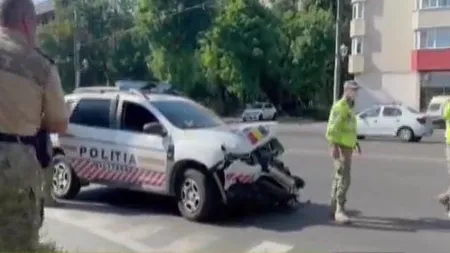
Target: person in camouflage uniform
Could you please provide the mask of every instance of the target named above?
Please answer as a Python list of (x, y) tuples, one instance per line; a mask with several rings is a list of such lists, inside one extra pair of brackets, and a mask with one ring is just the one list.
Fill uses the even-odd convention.
[(326, 138), (331, 148), (331, 155), (334, 162), (335, 171), (332, 186), (330, 212), (330, 217), (339, 223), (347, 223), (350, 221), (345, 210), (345, 206), (347, 195), (351, 180), (351, 166), (353, 150), (356, 149), (360, 154), (361, 150), (357, 141), (356, 117), (353, 111), (354, 103), (359, 86), (354, 80), (344, 82), (344, 92), (343, 97), (332, 106), (327, 126), (326, 134)]
[(68, 122), (68, 117), (64, 103), (63, 93), (58, 72), (52, 60), (47, 57), (37, 50), (35, 44), (37, 20), (35, 8), (32, 0), (0, 0), (0, 252), (32, 252), (38, 247), (40, 214), (38, 209), (42, 199), (42, 168), (37, 156), (37, 140), (36, 135), (39, 129), (44, 129), (49, 132), (60, 133), (65, 132)]

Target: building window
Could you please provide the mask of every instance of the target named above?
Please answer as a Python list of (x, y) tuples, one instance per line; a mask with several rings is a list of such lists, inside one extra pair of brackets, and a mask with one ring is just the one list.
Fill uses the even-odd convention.
[(416, 49), (439, 49), (450, 48), (450, 27), (442, 27), (438, 28), (433, 28), (423, 29), (416, 31), (415, 36), (415, 45)]
[(352, 38), (352, 42), (351, 53), (353, 55), (359, 55), (363, 53), (363, 38), (361, 37), (354, 37), (356, 38)]
[(352, 18), (355, 19), (360, 19), (364, 18), (364, 2), (356, 2), (353, 4), (352, 11)]
[(424, 9), (441, 8), (450, 8), (450, 0), (418, 0), (419, 9)]

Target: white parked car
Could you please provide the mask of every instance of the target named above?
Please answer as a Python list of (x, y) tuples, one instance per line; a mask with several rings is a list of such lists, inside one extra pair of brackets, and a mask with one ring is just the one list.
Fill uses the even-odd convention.
[(385, 104), (383, 105), (376, 105), (357, 114), (357, 130), (359, 138), (362, 138), (368, 136), (380, 136), (393, 137), (397, 136), (406, 141), (413, 142), (418, 142), (423, 138), (421, 137), (431, 136), (433, 133), (432, 121), (423, 114), (407, 106), (399, 104)]
[(271, 120), (275, 120), (277, 116), (277, 111), (274, 105), (270, 103), (264, 103), (258, 102), (248, 106), (243, 112), (241, 117), (243, 121), (254, 121)]
[(54, 159), (53, 195), (59, 198), (71, 199), (76, 197), (81, 187), (93, 183), (177, 197), (180, 213), (185, 217), (192, 220), (203, 220), (215, 214), (216, 208), (242, 198), (263, 196), (273, 204), (284, 204), (288, 207), (297, 206), (299, 193), (304, 183), (300, 178), (290, 174), (289, 170), (277, 157), (283, 153), (284, 149), (275, 136), (276, 123), (264, 124), (258, 123), (228, 126), (213, 112), (190, 99), (178, 96), (133, 90), (123, 91), (116, 87), (92, 87), (79, 89), (64, 98), (71, 114), (68, 132), (62, 135), (53, 135)]

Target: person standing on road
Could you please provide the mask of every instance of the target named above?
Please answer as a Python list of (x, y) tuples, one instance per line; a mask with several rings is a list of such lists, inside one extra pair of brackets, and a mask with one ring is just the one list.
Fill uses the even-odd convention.
[(332, 186), (330, 212), (330, 217), (339, 223), (347, 223), (350, 221), (348, 216), (345, 211), (345, 206), (347, 195), (351, 180), (351, 165), (353, 152), (356, 147), (359, 154), (361, 151), (357, 140), (356, 121), (356, 117), (353, 111), (354, 104), (357, 92), (360, 87), (356, 81), (351, 80), (344, 83), (344, 90), (343, 97), (333, 105), (330, 111), (326, 134), (326, 138), (331, 148), (331, 155), (334, 162), (335, 171)]
[(36, 134), (39, 128), (51, 132), (60, 133), (65, 132), (68, 124), (68, 117), (64, 103), (62, 89), (59, 76), (55, 64), (35, 49), (37, 18), (34, 4), (32, 0), (0, 0), (0, 251), (5, 252), (33, 252), (39, 244), (39, 214), (37, 208), (42, 197), (42, 169), (36, 155)]
[[(444, 108), (442, 116), (445, 122), (446, 128), (445, 134), (446, 142), (446, 158), (448, 170), (449, 174), (450, 172), (450, 101), (447, 101)], [(450, 219), (450, 185), (445, 192), (440, 194), (438, 197), (439, 202), (444, 206), (447, 214)]]

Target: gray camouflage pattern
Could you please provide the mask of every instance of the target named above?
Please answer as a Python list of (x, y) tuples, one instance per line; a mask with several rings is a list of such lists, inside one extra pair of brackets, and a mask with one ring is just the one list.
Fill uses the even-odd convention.
[(33, 251), (38, 247), (39, 237), (39, 212), (38, 207), (42, 198), (42, 175), (40, 165), (36, 157), (33, 147), (17, 143), (10, 143), (0, 142), (0, 249), (4, 252), (28, 252)]

